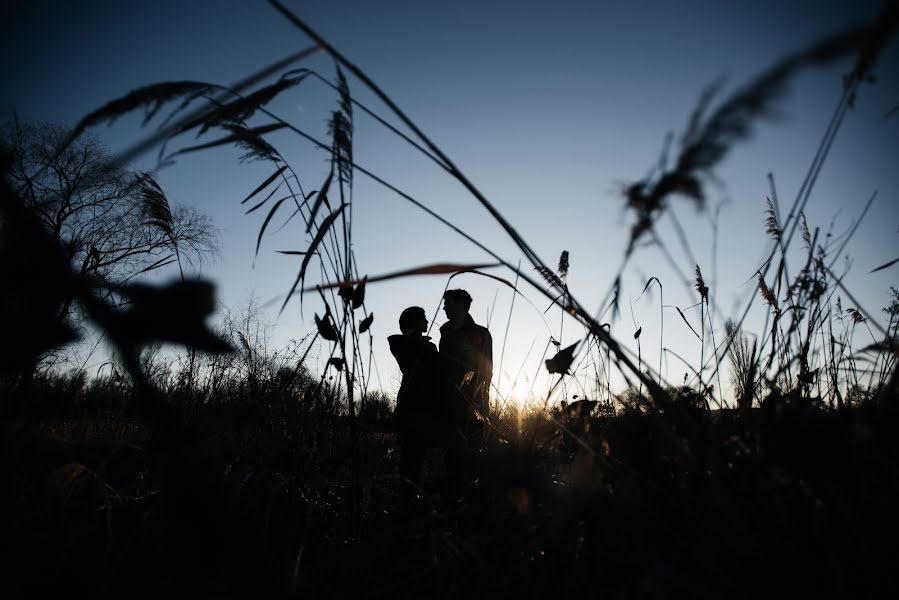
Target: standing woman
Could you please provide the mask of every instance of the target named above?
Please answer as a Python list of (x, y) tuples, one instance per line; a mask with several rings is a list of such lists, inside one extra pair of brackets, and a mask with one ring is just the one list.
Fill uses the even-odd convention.
[(411, 483), (417, 484), (424, 459), (428, 448), (445, 445), (440, 434), (445, 425), (441, 421), (441, 396), (444, 387), (441, 380), (441, 360), (437, 348), (428, 336), (423, 335), (427, 330), (428, 321), (423, 307), (412, 306), (405, 309), (400, 315), (399, 322), (401, 333), (387, 337), (390, 348), (402, 372), (402, 382), (397, 397), (396, 418), (397, 439), (401, 454), (400, 474)]

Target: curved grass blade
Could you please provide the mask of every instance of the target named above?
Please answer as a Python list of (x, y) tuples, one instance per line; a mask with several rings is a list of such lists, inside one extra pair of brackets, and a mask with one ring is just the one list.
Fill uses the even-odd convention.
[(232, 143), (241, 143), (258, 136), (287, 127), (286, 123), (273, 123), (253, 128), (241, 129), (235, 129), (233, 134), (205, 143), (191, 146), (177, 150), (170, 158), (177, 155), (194, 152)]
[(322, 203), (327, 204), (327, 195), (333, 176), (333, 168), (318, 193), (315, 202), (312, 207), (306, 230), (307, 233), (309, 233)]
[(271, 175), (249, 194), (245, 199), (241, 201), (241, 205), (245, 203), (268, 186), (269, 185), (288, 168), (287, 165), (283, 165)]
[(325, 218), (318, 230), (305, 255), (298, 275), (282, 305), (280, 311), (283, 311), (296, 289), (300, 282), (304, 280), (306, 271), (311, 257), (324, 238), (327, 231), (343, 210), (347, 207), (347, 203), (342, 204)]
[(896, 258), (868, 272), (870, 273), (868, 274), (873, 273), (886, 269), (895, 264), (899, 262), (899, 258)]
[(268, 201), (280, 188), (283, 182), (281, 182), (261, 201), (246, 211), (245, 214), (247, 215), (253, 212), (268, 202)]
[(303, 292), (357, 285), (364, 282), (371, 283), (411, 276), (426, 275), (440, 275), (451, 274), (455, 275), (464, 273), (473, 272), (499, 280), (514, 288), (507, 280), (476, 271), (476, 269), (490, 268), (500, 266), (500, 263), (469, 265), (450, 263), (435, 263), (422, 266), (370, 277), (367, 276), (363, 278), (316, 286), (301, 290)]
[(168, 265), (173, 263), (177, 261), (177, 260), (173, 254), (171, 254), (161, 259), (146, 267), (137, 273), (139, 275)]
[(465, 274), (474, 274), (493, 279), (503, 284), (512, 289), (515, 293), (519, 293), (515, 285), (510, 282), (506, 279), (492, 274), (482, 272), (474, 268), (465, 268), (451, 275), (448, 281), (458, 275)]
[(258, 257), (258, 252), (261, 244), (261, 240), (263, 236), (264, 232), (275, 213), (284, 201), (293, 196), (289, 196), (282, 198), (275, 203), (270, 211), (266, 217), (260, 229), (257, 240), (257, 244), (255, 253)]
[(697, 338), (701, 340), (700, 336), (690, 324), (686, 318), (684, 314), (679, 307), (675, 306), (676, 309), (678, 313), (682, 318), (687, 325)]

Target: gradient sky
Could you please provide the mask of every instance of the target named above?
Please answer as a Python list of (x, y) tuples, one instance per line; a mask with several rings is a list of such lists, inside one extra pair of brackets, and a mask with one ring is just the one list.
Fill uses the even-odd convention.
[[(332, 0), (286, 4), (367, 73), (446, 152), (551, 266), (563, 249), (571, 253), (570, 289), (584, 305), (598, 309), (625, 249), (630, 221), (619, 192), (622, 184), (641, 178), (657, 160), (666, 132), (680, 133), (703, 88), (723, 74), (729, 77), (725, 95), (786, 55), (826, 34), (875, 16), (880, 2), (420, 2)], [(6, 115), (70, 123), (109, 100), (150, 82), (187, 79), (229, 84), (310, 42), (264, 2), (54, 2), (8, 2), (0, 20), (0, 106)], [(716, 246), (709, 212), (699, 213), (682, 199), (673, 202), (717, 307), (717, 336), (723, 335), (723, 321), (757, 293), (753, 276), (769, 246), (763, 223), (769, 172), (774, 174), (782, 206), (792, 202), (841, 94), (841, 76), (851, 68), (850, 60), (802, 73), (791, 82), (778, 122), (762, 122), (751, 140), (737, 145), (715, 173), (720, 184), (709, 187), (711, 207), (721, 205)], [(862, 87), (855, 109), (846, 118), (805, 214), (810, 226), (844, 233), (876, 190), (877, 198), (848, 248), (852, 269), (844, 281), (864, 307), (880, 316), (899, 266), (869, 275), (871, 269), (898, 256), (899, 116), (883, 117), (899, 100), (899, 45), (893, 40), (880, 60), (878, 84)], [(173, 202), (192, 204), (211, 215), (222, 232), (222, 256), (201, 273), (217, 282), (222, 303), (239, 311), (252, 293), (261, 303), (285, 294), (296, 273), (297, 261), (272, 251), (305, 249), (308, 239), (298, 222), (265, 239), (254, 266), (255, 239), (264, 214), (243, 215), (239, 202), (272, 170), (262, 163), (239, 164), (237, 151), (221, 150), (183, 158), (157, 177)], [(360, 272), (372, 275), (433, 262), (486, 262), (483, 253), (390, 192), (357, 175), (354, 193), (354, 244)], [(521, 256), (501, 230), (461, 186), (357, 110), (354, 159), (427, 204), (515, 264)], [(658, 276), (665, 286), (665, 304), (685, 308), (697, 302), (696, 294), (677, 277), (654, 248), (639, 250), (623, 281), (621, 318), (611, 332), (631, 344), (635, 325), (643, 328), (643, 360), (658, 365), (658, 297), (639, 296), (648, 277)], [(415, 304), (436, 311), (446, 279), (434, 276), (371, 285), (366, 304), (375, 313), (374, 348), (381, 383), (388, 393), (398, 389), (398, 371), (385, 343), (403, 307)], [(533, 377), (550, 334), (559, 339), (561, 316), (534, 290), (522, 289), (534, 306), (519, 300), (514, 308), (499, 386), (505, 395), (517, 371)], [(338, 100), (322, 84), (309, 80), (271, 105), (276, 113), (326, 140), (326, 118)], [(476, 298), (471, 314), (482, 324), (489, 320), (498, 364), (510, 303), (509, 289), (468, 274), (455, 279)], [(271, 137), (311, 190), (319, 187), (327, 172), (327, 156), (280, 132)], [(297, 302), (281, 315), (269, 310), (276, 346), (310, 331), (312, 312), (323, 312), (318, 298), (307, 297), (302, 321)], [(697, 365), (700, 346), (672, 308), (666, 308), (664, 344)], [(142, 134), (137, 116), (95, 131), (114, 148), (122, 148)], [(694, 262), (682, 252), (666, 219), (659, 229), (683, 272), (692, 276)], [(352, 77), (349, 85), (356, 98), (387, 117), (387, 111)], [(332, 76), (334, 63), (320, 54), (302, 65)], [(584, 336), (569, 319), (560, 332), (564, 345)], [(671, 357), (662, 372), (678, 382), (686, 369)], [(747, 324), (758, 331), (763, 310), (759, 298)], [(546, 379), (540, 378), (536, 393), (546, 391)], [(152, 167), (152, 155), (135, 166)], [(696, 309), (686, 312), (696, 326)]]

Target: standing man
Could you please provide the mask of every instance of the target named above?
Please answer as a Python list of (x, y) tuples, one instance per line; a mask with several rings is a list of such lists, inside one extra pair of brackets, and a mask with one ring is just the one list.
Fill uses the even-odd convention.
[(472, 299), (467, 291), (459, 289), (445, 291), (444, 298), (444, 311), (449, 321), (440, 327), (441, 338), (439, 345), (439, 353), (444, 362), (450, 386), (450, 397), (457, 410), (457, 422), (469, 433), (477, 433), (483, 429), (483, 420), (478, 418), (478, 414), (487, 417), (489, 410), (489, 394), (492, 377), (492, 337), (486, 328), (476, 324), (469, 313)]

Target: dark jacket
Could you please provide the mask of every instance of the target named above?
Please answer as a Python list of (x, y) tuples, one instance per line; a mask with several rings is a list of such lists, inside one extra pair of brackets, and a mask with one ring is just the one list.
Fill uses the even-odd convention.
[(414, 434), (430, 444), (438, 445), (447, 426), (448, 417), (446, 409), (445, 394), (446, 386), (440, 357), (436, 347), (427, 336), (411, 337), (397, 334), (388, 337), (391, 352), (396, 359), (403, 376), (401, 386), (397, 395), (396, 420), (400, 435)]
[(489, 409), (489, 394), (492, 377), (492, 337), (486, 328), (476, 324), (470, 315), (467, 315), (462, 328), (455, 330), (449, 321), (440, 328), (441, 335), (439, 351), (447, 372), (450, 389), (454, 392), (455, 400), (465, 419), (471, 421), (476, 419), (475, 408), (485, 416)]

